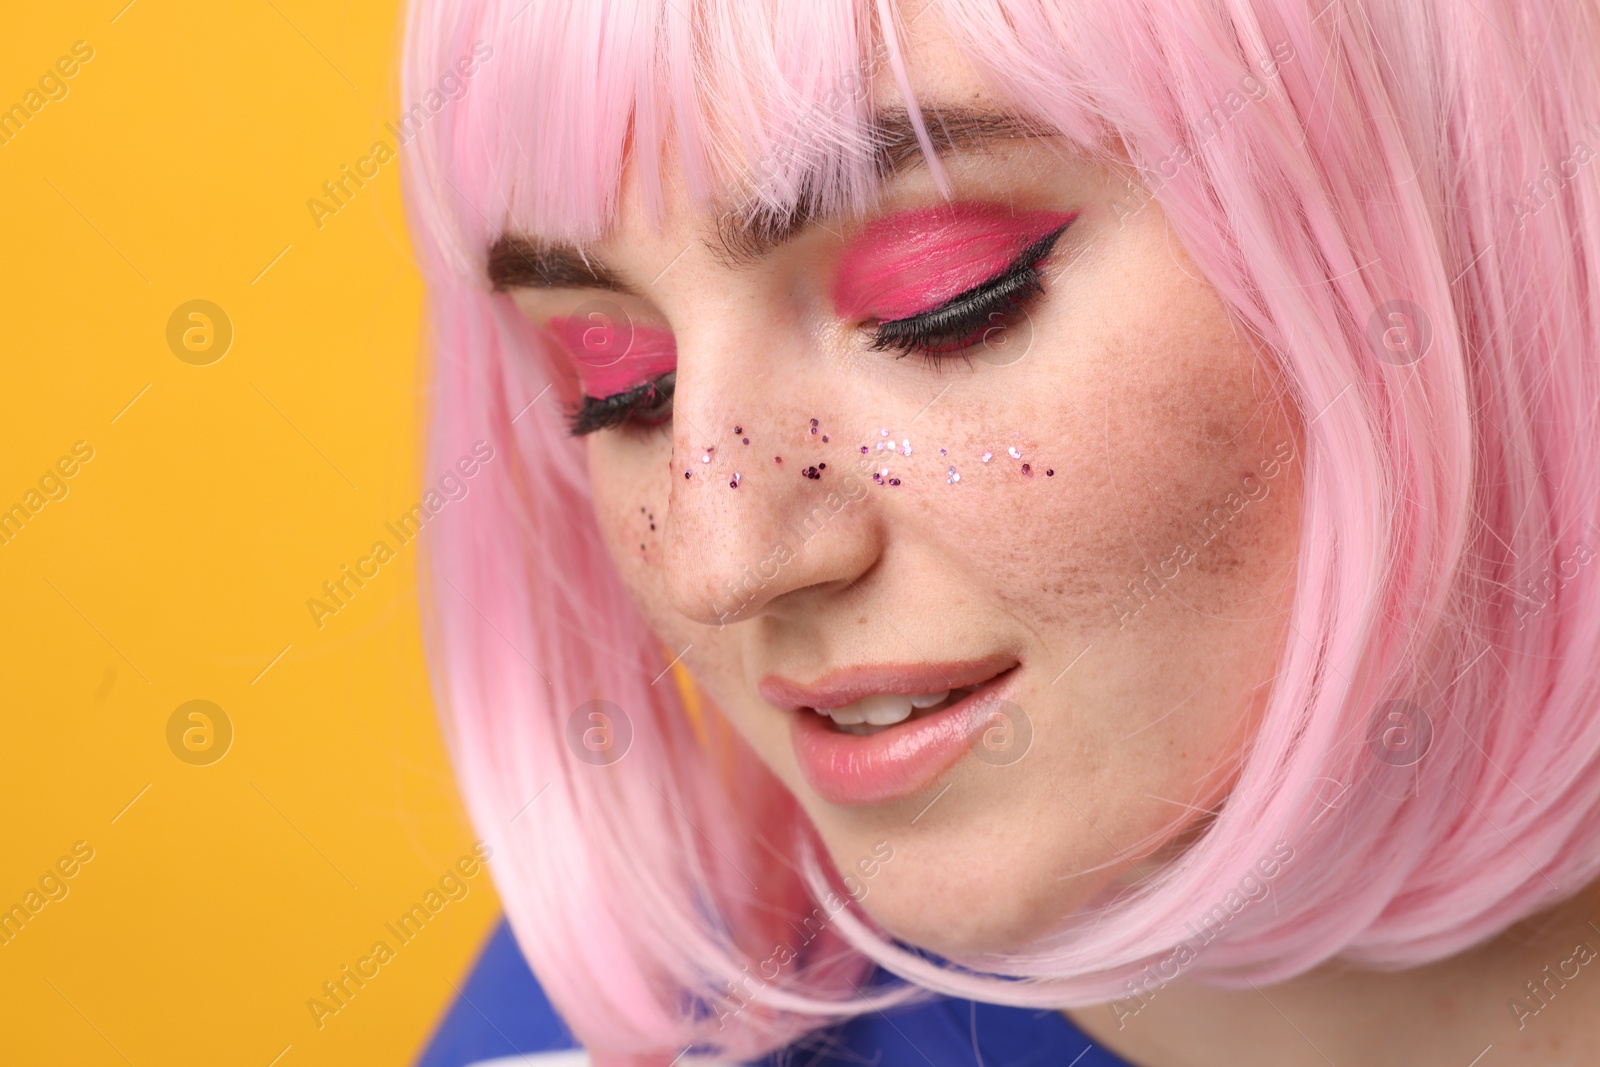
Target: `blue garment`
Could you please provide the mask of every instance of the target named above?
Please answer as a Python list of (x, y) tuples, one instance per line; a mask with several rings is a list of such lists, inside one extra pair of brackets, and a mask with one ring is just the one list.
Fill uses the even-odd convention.
[[(1128, 1063), (1096, 1045), (1059, 1012), (997, 1006), (948, 997), (925, 1003), (861, 1016), (767, 1056), (762, 1067), (1129, 1067)], [(575, 1048), (575, 1042), (550, 1006), (520, 952), (504, 918), (492, 934), (470, 976), (417, 1063), (417, 1067), (459, 1067), (491, 1058)]]

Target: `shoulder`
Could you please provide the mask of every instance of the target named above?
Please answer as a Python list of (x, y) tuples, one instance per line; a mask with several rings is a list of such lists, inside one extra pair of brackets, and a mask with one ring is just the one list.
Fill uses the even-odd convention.
[[(873, 1067), (1127, 1067), (1126, 1063), (1093, 1042), (1058, 1012), (1007, 1007), (942, 997), (882, 1013), (873, 1012), (811, 1035), (761, 1060), (762, 1067), (828, 1067), (869, 1064)], [(584, 1067), (591, 1062), (550, 1005), (502, 918), (417, 1062), (417, 1067)], [(716, 1061), (699, 1060), (694, 1067), (722, 1067)]]

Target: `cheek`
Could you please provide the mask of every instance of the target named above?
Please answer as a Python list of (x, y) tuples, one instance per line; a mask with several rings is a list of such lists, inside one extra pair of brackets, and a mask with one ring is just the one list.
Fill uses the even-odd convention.
[(662, 647), (671, 649), (661, 658), (663, 664), (688, 645), (694, 651), (682, 660), (708, 697), (725, 690), (720, 681), (740, 676), (736, 628), (718, 629), (685, 617), (670, 601), (666, 584), (668, 518), (675, 471), (668, 465), (673, 451), (670, 433), (653, 431), (647, 434), (599, 432), (586, 439), (588, 466), (597, 521), (604, 541), (624, 588)]
[(951, 566), (1054, 641), (1075, 642), (1069, 652), (1137, 628), (1147, 633), (1253, 601), (1282, 573), (1297, 544), (1300, 450), (1296, 432), (1266, 395), (1256, 357), (1229, 334), (1198, 340), (1191, 336), (1149, 338), (1150, 350), (1161, 355), (1158, 373), (1118, 365), (1118, 350), (1074, 353), (1075, 373), (1057, 383), (1017, 382), (1015, 390), (1041, 399), (972, 413), (940, 434), (960, 455), (961, 484), (934, 494), (926, 529), (935, 530)]
[[(675, 478), (681, 478), (681, 469), (668, 467), (672, 452), (671, 435), (662, 431), (641, 439), (632, 432), (591, 434), (586, 443), (593, 500), (600, 532), (624, 589), (656, 639), (655, 652), (659, 654), (646, 678), (675, 660), (687, 669), (701, 698), (705, 721), (713, 732), (728, 727), (770, 763), (778, 759), (788, 744), (783, 721), (769, 714), (724, 716), (722, 708), (738, 709), (746, 698), (737, 681), (743, 674), (738, 628), (709, 626), (685, 617), (670, 601), (666, 580), (669, 505)], [(731, 749), (718, 741), (719, 759), (726, 759)], [(670, 686), (670, 678), (660, 678), (661, 686)]]
[[(882, 922), (914, 943), (957, 951), (1020, 946), (1047, 924), (1083, 904), (1111, 872), (1139, 879), (1127, 863), (1167, 840), (1225, 793), (1262, 708), (1285, 636), (1298, 536), (1301, 450), (1296, 428), (1273, 401), (1276, 384), (1207, 293), (1149, 313), (1118, 344), (1087, 340), (994, 383), (981, 401), (939, 427), (968, 456), (991, 452), (990, 462), (966, 460), (960, 490), (926, 517), (924, 529), (937, 530), (945, 584), (953, 600), (996, 604), (1032, 636), (1035, 683), (1020, 699), (1034, 729), (1032, 748), (1015, 766), (966, 765), (939, 806), (944, 823), (924, 818), (903, 842), (900, 861), (865, 904)], [(846, 855), (879, 827), (844, 831), (834, 851)], [(1268, 479), (1260, 465), (1289, 453)]]
[(589, 476), (596, 517), (607, 548), (628, 591), (653, 626), (665, 620), (660, 566), (669, 493), (667, 462), (670, 457), (670, 438), (665, 434), (653, 434), (641, 440), (630, 432), (620, 433), (603, 432), (590, 435), (586, 441)]

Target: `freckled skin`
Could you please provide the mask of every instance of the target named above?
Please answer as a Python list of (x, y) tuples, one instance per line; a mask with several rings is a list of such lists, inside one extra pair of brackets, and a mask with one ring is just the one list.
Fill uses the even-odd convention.
[[(1237, 329), (1153, 202), (1119, 220), (1109, 206), (1125, 193), (1123, 178), (1024, 143), (946, 162), (958, 197), (1013, 203), (1021, 209), (1079, 212), (1042, 268), (1046, 293), (1005, 336), (1022, 346), (934, 364), (871, 349), (861, 323), (838, 320), (826, 287), (855, 219), (810, 228), (765, 262), (733, 270), (705, 242), (710, 222), (673, 189), (660, 230), (647, 223), (625, 173), (622, 215), (595, 253), (643, 294), (615, 298), (642, 322), (672, 330), (679, 353), (673, 421), (661, 430), (605, 430), (586, 439), (599, 527), (627, 588), (665, 645), (677, 649), (711, 703), (803, 807), (841, 868), (887, 841), (895, 848), (862, 904), (891, 933), (945, 955), (1017, 948), (1116, 883), (1128, 885), (1199, 830), (1194, 814), (1225, 796), (1283, 653), (1298, 544), (1304, 453), (1301, 428), (1271, 362)], [(924, 793), (901, 802), (849, 809), (817, 798), (797, 769), (785, 716), (761, 700), (755, 685), (770, 672), (807, 682), (842, 666), (976, 658), (1001, 651), (1022, 661), (1016, 700), (1034, 733), (1025, 756), (1005, 767), (966, 757)], [(1449, 1049), (1437, 1035), (1458, 1033), (1445, 996), (1447, 965), (1362, 982), (1324, 973), (1275, 988), (1340, 1063), (1465, 1063), (1489, 1039), (1513, 1048), (1530, 1040), (1483, 1022)], [(1104, 1044), (1151, 1067), (1323, 1063), (1253, 992), (1198, 990), (1176, 981), (1124, 1031), (1099, 1007), (1069, 1013)], [(927, 17), (909, 53), (920, 100), (997, 107)], [(887, 192), (883, 211), (938, 203), (926, 173), (911, 171)], [(534, 323), (567, 313), (594, 293), (515, 294)], [(1456, 984), (1488, 1020), (1518, 984), (1479, 977)], [(1549, 1016), (1598, 1017), (1595, 998), (1577, 987)], [(1500, 964), (1507, 975), (1537, 972), (1542, 947)], [(876, 450), (877, 441), (908, 439), (911, 457)], [(898, 487), (871, 480), (885, 466)]]
[[(677, 196), (658, 232), (644, 220), (625, 174), (623, 214), (596, 254), (645, 290), (627, 309), (644, 322), (673, 330), (679, 359), (671, 429), (602, 431), (587, 438), (597, 516), (623, 580), (664, 642), (678, 649), (708, 698), (805, 808), (837, 863), (848, 864), (885, 839), (897, 853), (876, 879), (865, 907), (895, 934), (944, 954), (1015, 948), (1079, 906), (1189, 822), (1224, 793), (1282, 648), (1297, 537), (1300, 463), (1291, 462), (1203, 548), (1196, 523), (1281, 444), (1300, 456), (1299, 428), (1276, 401), (1277, 378), (1185, 255), (1155, 203), (1120, 221), (1109, 209), (1123, 178), (1030, 145), (947, 161), (959, 197), (1078, 214), (1041, 268), (1046, 291), (996, 348), (930, 365), (922, 356), (870, 351), (861, 323), (838, 320), (828, 290), (842, 240), (817, 226), (758, 266), (730, 270), (704, 242), (708, 221)], [(864, 808), (835, 807), (816, 798), (796, 767), (785, 716), (761, 701), (755, 685), (770, 672), (809, 682), (842, 665), (971, 659), (1002, 651), (1023, 661), (1016, 700), (1034, 730), (1026, 756), (1006, 767), (965, 758), (921, 797)], [(1127, 586), (1186, 543), (1195, 558), (1130, 613)], [(913, 171), (887, 193), (884, 212), (938, 203), (928, 175)], [(946, 82), (927, 91), (962, 103), (989, 104), (957, 63), (939, 63)], [(591, 293), (518, 295), (533, 320), (565, 313)], [(911, 457), (874, 447), (910, 439)], [(639, 531), (638, 507), (654, 516), (657, 529)], [(760, 443), (759, 461), (743, 451), (741, 435)], [(828, 227), (850, 237), (849, 220)]]
[[(1223, 793), (1280, 652), (1297, 538), (1300, 464), (1291, 462), (1203, 548), (1197, 523), (1280, 445), (1299, 457), (1299, 431), (1275, 399), (1276, 378), (1185, 255), (1154, 205), (1120, 223), (1107, 209), (1120, 178), (1023, 147), (949, 165), (960, 195), (1080, 213), (1043, 267), (1047, 296), (1029, 309), (1025, 355), (942, 362), (869, 350), (860, 324), (836, 320), (824, 284), (840, 241), (810, 233), (758, 267), (730, 271), (699, 241), (705, 221), (679, 202), (658, 234), (630, 204), (599, 255), (630, 277), (649, 279), (689, 245), (639, 310), (675, 332), (680, 357), (671, 431), (616, 430), (591, 435), (588, 444), (598, 517), (624, 580), (664, 642), (677, 648), (711, 700), (805, 808), (837, 862), (848, 863), (882, 839), (896, 846), (865, 906), (896, 934), (944, 953), (1014, 948), (1070, 912), (1185, 824)], [(1033, 727), (1032, 748), (1010, 767), (963, 759), (925, 795), (867, 808), (834, 807), (814, 796), (796, 767), (784, 715), (762, 702), (754, 687), (768, 672), (808, 681), (843, 665), (973, 658), (1001, 651), (1024, 662), (1017, 702)], [(1125, 587), (1186, 542), (1195, 558), (1129, 615)], [(910, 178), (890, 196), (912, 205), (934, 201), (927, 178)], [(764, 463), (749, 461), (732, 426), (774, 448)], [(658, 520), (638, 552), (640, 503)], [(910, 457), (873, 446), (910, 439)], [(544, 295), (525, 302), (530, 314), (549, 313)]]

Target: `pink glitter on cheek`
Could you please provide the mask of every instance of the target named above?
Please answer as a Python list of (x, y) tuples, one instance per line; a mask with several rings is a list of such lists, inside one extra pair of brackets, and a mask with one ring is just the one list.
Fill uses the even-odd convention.
[(835, 310), (842, 319), (901, 319), (926, 311), (1002, 273), (1012, 260), (1033, 242), (1070, 222), (1076, 213), (1044, 211), (1013, 212), (1007, 205), (991, 203), (959, 203), (947, 206), (898, 212), (872, 222), (846, 245), (831, 291)]
[(549, 320), (548, 326), (571, 361), (586, 395), (601, 398), (625, 392), (675, 369), (676, 363), (675, 339), (670, 331), (654, 327), (629, 324), (615, 327), (578, 318), (559, 317)]

